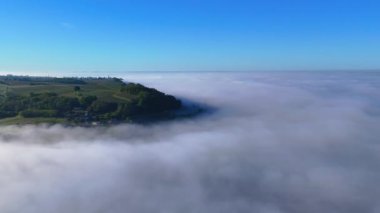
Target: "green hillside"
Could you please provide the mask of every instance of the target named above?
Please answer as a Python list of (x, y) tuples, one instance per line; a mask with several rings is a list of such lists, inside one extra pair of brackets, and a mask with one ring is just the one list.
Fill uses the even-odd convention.
[(152, 88), (148, 88), (140, 84), (132, 83), (124, 83), (121, 79), (115, 78), (63, 78), (41, 77), (17, 76), (6, 75), (8, 76), (0, 76), (0, 124), (58, 123), (77, 124), (89, 124), (112, 123), (132, 121), (142, 117), (156, 116), (174, 110), (181, 108), (181, 102), (174, 97), (163, 93)]

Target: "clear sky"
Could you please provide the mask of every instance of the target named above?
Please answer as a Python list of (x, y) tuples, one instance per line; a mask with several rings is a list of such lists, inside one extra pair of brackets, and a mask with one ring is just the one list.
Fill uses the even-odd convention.
[(241, 71), (258, 70), (295, 70), (364, 69), (380, 69), (380, 1), (355, 0), (229, 0), (65, 0), (0, 0), (0, 72), (29, 71), (53, 71), (57, 72), (80, 71), (170, 71), (237, 70)]

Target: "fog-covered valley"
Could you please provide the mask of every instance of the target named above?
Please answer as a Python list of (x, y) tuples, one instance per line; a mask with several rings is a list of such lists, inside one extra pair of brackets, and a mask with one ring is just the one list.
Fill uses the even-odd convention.
[(212, 107), (215, 111), (198, 117), (148, 125), (136, 125), (130, 124), (107, 127), (92, 128), (52, 126), (9, 126), (0, 128), (0, 213), (64, 213), (68, 212), (89, 213), (118, 212), (144, 213), (153, 212), (226, 213), (237, 212), (278, 213), (363, 212), (374, 213), (380, 211), (380, 189), (379, 185), (380, 175), (380, 74), (375, 72), (257, 72), (247, 73), (212, 72), (208, 73), (156, 73), (140, 74), (136, 73), (118, 74), (127, 81), (138, 82), (184, 99)]

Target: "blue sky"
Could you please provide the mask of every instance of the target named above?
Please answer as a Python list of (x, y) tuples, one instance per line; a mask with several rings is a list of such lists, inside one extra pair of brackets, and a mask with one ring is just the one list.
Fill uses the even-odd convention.
[(228, 70), (233, 71), (270, 70), (380, 69), (380, 1), (326, 0), (304, 1), (245, 0), (186, 0), (66, 0), (59, 1), (45, 0), (0, 0), (0, 71), (7, 72), (29, 71), (34, 72), (107, 71), (111, 72), (134, 71), (187, 71)]

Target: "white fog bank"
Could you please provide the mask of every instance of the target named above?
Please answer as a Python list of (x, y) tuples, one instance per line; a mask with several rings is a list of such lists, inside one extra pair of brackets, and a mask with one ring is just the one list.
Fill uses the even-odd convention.
[(129, 81), (136, 81), (182, 98), (205, 104), (217, 108), (214, 113), (196, 118), (145, 126), (135, 125), (122, 125), (109, 128), (67, 128), (60, 126), (0, 127), (0, 213), (7, 213), (158, 213), (305, 213), (375, 213), (380, 211), (380, 72), (333, 72), (311, 73), (293, 72), (281, 73), (270, 72), (265, 73), (169, 73), (127, 74), (120, 76)]

